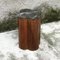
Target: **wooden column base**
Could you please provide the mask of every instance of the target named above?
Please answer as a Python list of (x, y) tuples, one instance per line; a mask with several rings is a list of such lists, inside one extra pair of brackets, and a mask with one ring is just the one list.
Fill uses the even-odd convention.
[(38, 19), (29, 19), (23, 18), (19, 18), (18, 23), (19, 29), (18, 27), (19, 33), (19, 47), (24, 50), (26, 49), (33, 50), (37, 50), (39, 48), (40, 40), (40, 20)]

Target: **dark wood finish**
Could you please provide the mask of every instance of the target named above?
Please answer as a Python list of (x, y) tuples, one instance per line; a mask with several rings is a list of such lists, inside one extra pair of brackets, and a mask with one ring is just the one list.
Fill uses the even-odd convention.
[(26, 49), (33, 50), (37, 50), (39, 46), (40, 38), (40, 20), (36, 18), (37, 19), (29, 19), (23, 18), (19, 18), (18, 22), (19, 30), (18, 28), (19, 32), (19, 46), (20, 48), (25, 50)]

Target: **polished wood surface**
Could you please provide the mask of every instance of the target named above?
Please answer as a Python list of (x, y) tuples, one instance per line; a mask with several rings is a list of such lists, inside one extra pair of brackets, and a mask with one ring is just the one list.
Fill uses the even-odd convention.
[(36, 18), (37, 19), (29, 19), (23, 18), (19, 18), (18, 23), (19, 37), (19, 46), (20, 48), (25, 50), (26, 49), (33, 50), (37, 50), (39, 47), (40, 42), (39, 44), (40, 41), (40, 20)]

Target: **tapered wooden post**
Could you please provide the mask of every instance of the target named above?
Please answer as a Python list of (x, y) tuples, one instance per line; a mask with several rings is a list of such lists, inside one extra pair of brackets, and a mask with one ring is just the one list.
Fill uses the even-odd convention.
[(19, 17), (18, 21), (18, 25), (19, 37), (19, 47), (24, 50), (28, 49), (31, 50), (37, 50), (39, 48), (40, 40), (40, 30), (41, 20), (38, 18), (33, 18), (35, 19), (29, 18), (25, 18), (21, 17), (23, 18)]

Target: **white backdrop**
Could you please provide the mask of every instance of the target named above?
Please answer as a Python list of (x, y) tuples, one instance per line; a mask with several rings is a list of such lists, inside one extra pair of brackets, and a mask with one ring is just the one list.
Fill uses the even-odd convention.
[(51, 5), (54, 4), (58, 4), (59, 6), (60, 1), (59, 0), (55, 1), (57, 0), (0, 0), (0, 19), (1, 19), (5, 16), (6, 16), (9, 11), (11, 11), (12, 12), (17, 10), (18, 11), (23, 8), (29, 8), (33, 9), (35, 7), (40, 5), (41, 3), (46, 2), (46, 1), (51, 3)]

